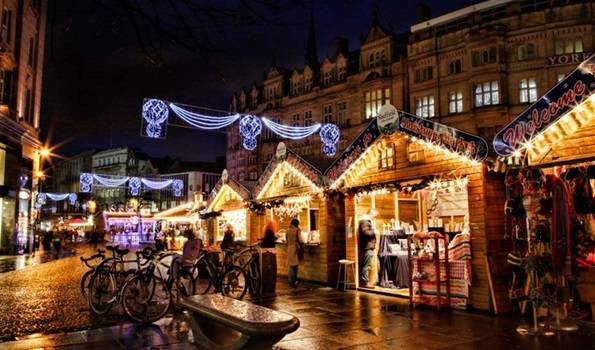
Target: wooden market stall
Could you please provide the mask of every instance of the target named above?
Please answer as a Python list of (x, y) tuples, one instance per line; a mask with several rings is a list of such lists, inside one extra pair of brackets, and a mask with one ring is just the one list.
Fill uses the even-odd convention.
[[(517, 283), (513, 286), (514, 296), (526, 297), (536, 305), (548, 308), (550, 313), (564, 318), (571, 313), (575, 315), (588, 314), (588, 309), (577, 301), (591, 303), (592, 318), (595, 313), (595, 216), (595, 113), (595, 54), (565, 77), (500, 131), (495, 137), (493, 144), (503, 163), (508, 164), (507, 179), (507, 191), (512, 209), (508, 212), (507, 219), (512, 232), (507, 232), (514, 242), (510, 255), (530, 258), (530, 265), (521, 259), (515, 271)], [(543, 301), (544, 290), (556, 290), (557, 299)], [(519, 330), (539, 335), (540, 329), (533, 326)], [(526, 309), (521, 301), (521, 310)]]
[(328, 283), (336, 281), (338, 269), (338, 260), (345, 256), (344, 226), (344, 213), (342, 197), (327, 197), (323, 190), (323, 174), (319, 169), (290, 150), (286, 149), (284, 144), (280, 143), (277, 149), (276, 157), (270, 162), (260, 178), (254, 190), (255, 199), (251, 204), (251, 225), (252, 239), (256, 240), (264, 238), (265, 227), (272, 219), (278, 223), (277, 262), (279, 275), (287, 275), (287, 248), (283, 233), (288, 229), (291, 219), (298, 218), (302, 234), (301, 242), (305, 242), (304, 259), (299, 268), (299, 279)]
[(246, 203), (251, 199), (251, 194), (249, 189), (234, 179), (229, 178), (226, 170), (224, 170), (220, 180), (215, 186), (208, 199), (207, 206), (207, 213), (217, 212), (219, 214), (212, 217), (209, 221), (209, 232), (213, 232), (209, 240), (210, 243), (221, 243), (227, 225), (232, 225), (235, 235), (235, 241), (238, 243), (249, 243), (251, 239), (250, 230), (250, 218), (249, 211)]
[(156, 230), (158, 230), (158, 238), (164, 239), (167, 249), (177, 250), (181, 249), (187, 238), (183, 235), (186, 229), (191, 229), (196, 233), (198, 237), (202, 239), (204, 235), (201, 220), (196, 209), (197, 203), (196, 201), (184, 203), (174, 207), (155, 214), (154, 217), (156, 224)]
[[(435, 265), (420, 267), (408, 257), (408, 238), (426, 235), (430, 232), (437, 232), (448, 241), (449, 253), (444, 257), (444, 243), (440, 243), (440, 254), (428, 252), (428, 239), (419, 240), (423, 246), (414, 246), (420, 260), (440, 259), (441, 275), (448, 273), (440, 294), (449, 289), (452, 307), (465, 307), (469, 305), (479, 309), (490, 310), (490, 293), (485, 259), (486, 253), (499, 248), (503, 230), (502, 211), (504, 201), (502, 177), (489, 172), (481, 161), (487, 154), (487, 144), (483, 139), (446, 126), (399, 111), (390, 105), (384, 105), (378, 116), (335, 161), (325, 173), (331, 189), (345, 193), (346, 251), (347, 258), (356, 262), (357, 282), (359, 288), (409, 297), (417, 303), (416, 295), (427, 293), (436, 295), (436, 284), (431, 285), (432, 275), (436, 273)], [(375, 236), (374, 258), (367, 286), (361, 284), (363, 255), (359, 247), (359, 224), (364, 225), (365, 220), (371, 220)], [(361, 250), (371, 250), (368, 245)]]
[(101, 217), (104, 229), (111, 235), (111, 241), (122, 246), (129, 245), (136, 245), (142, 243), (150, 243), (154, 241), (155, 220), (150, 212), (145, 210), (137, 211), (106, 211), (102, 213)]

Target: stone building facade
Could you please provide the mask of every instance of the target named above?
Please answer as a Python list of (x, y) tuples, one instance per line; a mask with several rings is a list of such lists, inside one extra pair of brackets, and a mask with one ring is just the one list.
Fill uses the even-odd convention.
[[(315, 48), (314, 27), (310, 26), (305, 64), (302, 68), (291, 70), (272, 64), (262, 81), (233, 95), (230, 104), (231, 111), (249, 114), (263, 115), (287, 125), (305, 126), (314, 123), (334, 122), (341, 127), (341, 138), (337, 152), (344, 150), (385, 102), (390, 102), (398, 108), (420, 116), (427, 117), (483, 137), (490, 141), (496, 132), (593, 52), (595, 2), (580, 0), (490, 0), (431, 19), (423, 7), (418, 10), (418, 21), (408, 33), (398, 34), (389, 32), (375, 17), (359, 48), (349, 51), (346, 39), (337, 39), (333, 56), (318, 61)], [(236, 125), (228, 130), (227, 167), (232, 177), (241, 180), (256, 180), (272, 156), (279, 139), (264, 127), (256, 151), (244, 151)], [(303, 140), (282, 140), (295, 152), (314, 163), (324, 158), (319, 137), (315, 134)]]
[(41, 144), (39, 140), (40, 111), (46, 25), (47, 0), (2, 0), (0, 4), (0, 254), (17, 252), (22, 253), (32, 239), (32, 228), (35, 222), (36, 213), (32, 206), (32, 200), (39, 181), (43, 176), (40, 165), (41, 159)]

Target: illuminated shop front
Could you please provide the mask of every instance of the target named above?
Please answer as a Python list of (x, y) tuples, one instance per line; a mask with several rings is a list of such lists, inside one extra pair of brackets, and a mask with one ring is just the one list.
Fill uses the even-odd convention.
[(104, 211), (102, 215), (105, 230), (111, 235), (111, 241), (116, 244), (123, 245), (131, 244), (136, 245), (143, 243), (149, 243), (154, 242), (155, 234), (155, 220), (149, 210), (141, 210), (140, 212), (132, 211)]
[[(360, 289), (392, 294), (410, 298), (412, 303), (437, 305), (437, 290), (436, 275), (440, 273), (442, 305), (448, 297), (451, 307), (463, 308), (469, 305), (481, 309), (490, 309), (490, 288), (485, 266), (485, 257), (488, 250), (487, 239), (498, 236), (502, 228), (501, 207), (504, 201), (500, 176), (488, 174), (487, 169), (481, 162), (487, 156), (487, 144), (482, 138), (399, 111), (386, 104), (380, 114), (336, 160), (325, 173), (331, 190), (345, 193), (346, 257), (356, 263), (357, 285)], [(388, 128), (382, 120), (388, 110), (394, 118)], [(437, 253), (434, 241), (440, 245)], [(371, 221), (371, 231), (366, 225)]]
[(207, 209), (207, 213), (217, 213), (210, 219), (211, 223), (212, 241), (218, 243), (222, 241), (228, 225), (231, 225), (234, 232), (234, 240), (238, 243), (245, 243), (251, 240), (249, 229), (250, 226), (248, 210), (246, 204), (251, 195), (248, 189), (237, 181), (228, 177), (227, 171), (224, 170), (221, 178), (212, 191), (208, 200)]
[(343, 231), (343, 211), (342, 196), (329, 197), (325, 195), (322, 172), (317, 168), (290, 150), (281, 143), (278, 149), (276, 158), (271, 161), (258, 182), (254, 191), (255, 200), (250, 203), (252, 224), (251, 228), (256, 232), (259, 238), (263, 238), (266, 225), (271, 221), (276, 221), (278, 225), (277, 256), (278, 272), (283, 275), (287, 274), (287, 263), (285, 234), (292, 219), (296, 218), (300, 221), (301, 239), (305, 246), (304, 253), (304, 261), (300, 266), (299, 275), (301, 279), (323, 282), (332, 282), (336, 280), (338, 268), (338, 257), (343, 253), (345, 246)]

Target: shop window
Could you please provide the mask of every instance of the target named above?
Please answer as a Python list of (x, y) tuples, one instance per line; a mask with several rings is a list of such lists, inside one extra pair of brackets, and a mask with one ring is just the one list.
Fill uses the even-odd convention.
[(423, 68), (415, 70), (415, 81), (416, 83), (421, 82), (428, 81), (433, 79), (433, 68), (432, 66), (428, 66)]
[(425, 96), (415, 99), (416, 113), (417, 116), (425, 118), (434, 117), (435, 115), (434, 100), (434, 96)]
[(499, 104), (499, 81), (492, 81), (490, 82), (486, 82), (480, 83), (475, 85), (475, 106), (480, 107), (490, 105), (494, 105)]
[(300, 114), (293, 114), (292, 117), (292, 126), (295, 127), (299, 127), (300, 125)]
[(536, 101), (537, 97), (537, 93), (536, 80), (535, 78), (530, 78), (526, 79), (521, 79), (519, 83), (519, 93), (520, 103), (525, 103), (532, 102)]
[(299, 180), (294, 174), (288, 173), (284, 175), (283, 182), (283, 186), (287, 188), (290, 187), (294, 187), (299, 185)]
[(523, 45), (519, 45), (517, 48), (517, 59), (520, 61), (533, 58), (536, 57), (536, 52), (535, 45), (531, 43), (530, 43)]
[(310, 209), (309, 211), (309, 215), (310, 227), (309, 229), (310, 231), (314, 231), (318, 230), (318, 224), (319, 210), (317, 209)]
[(332, 123), (333, 121), (332, 109), (332, 105), (325, 105), (323, 108), (323, 119), (324, 123)]
[(393, 143), (389, 144), (384, 148), (380, 151), (379, 162), (379, 169), (384, 170), (394, 169), (396, 161), (395, 160), (395, 147)]
[(565, 39), (556, 39), (554, 47), (555, 47), (555, 55), (558, 55), (574, 53), (579, 53), (583, 52), (583, 45), (582, 38), (576, 38), (574, 39), (570, 38)]
[(453, 91), (449, 92), (449, 113), (453, 114), (454, 113), (459, 113), (463, 112), (463, 96), (462, 92), (458, 91)]
[(383, 104), (390, 103), (391, 93), (390, 87), (383, 89), (376, 89), (371, 91), (365, 92), (365, 113), (366, 119), (369, 119), (375, 117)]
[(456, 59), (458, 60), (451, 61), (449, 64), (449, 69), (448, 74), (451, 75), (458, 74), (462, 72), (462, 64), (461, 59)]
[(425, 155), (424, 146), (420, 144), (413, 142), (411, 142), (407, 144), (407, 158), (408, 162), (413, 164), (422, 163), (425, 159)]
[(344, 102), (338, 102), (336, 106), (336, 111), (337, 119), (336, 121), (339, 127), (341, 127), (346, 126), (347, 108), (347, 102), (342, 101)]

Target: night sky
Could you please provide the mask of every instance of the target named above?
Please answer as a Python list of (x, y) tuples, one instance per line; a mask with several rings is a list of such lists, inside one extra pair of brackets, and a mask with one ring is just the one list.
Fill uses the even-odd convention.
[[(177, 102), (226, 110), (231, 93), (261, 80), (274, 54), (278, 65), (289, 68), (303, 67), (309, 13), (314, 12), (319, 60), (331, 55), (333, 39), (337, 36), (348, 38), (350, 49), (358, 48), (360, 35), (366, 33), (371, 21), (373, 9), (377, 7), (381, 24), (395, 32), (405, 32), (414, 23), (416, 1), (362, 1), (334, 0), (309, 2), (290, 0), (199, 1), (195, 0), (150, 0), (142, 1), (94, 0), (52, 0), (49, 11), (41, 121), (42, 139), (51, 145), (62, 144), (55, 152), (69, 156), (84, 150), (126, 146), (136, 147), (156, 157), (172, 156), (188, 160), (211, 160), (225, 153), (225, 134), (218, 132), (209, 132), (169, 127), (167, 140), (153, 140), (140, 137), (140, 108), (144, 97), (155, 97)], [(478, 2), (469, 0), (425, 1), (432, 7), (432, 17)]]

